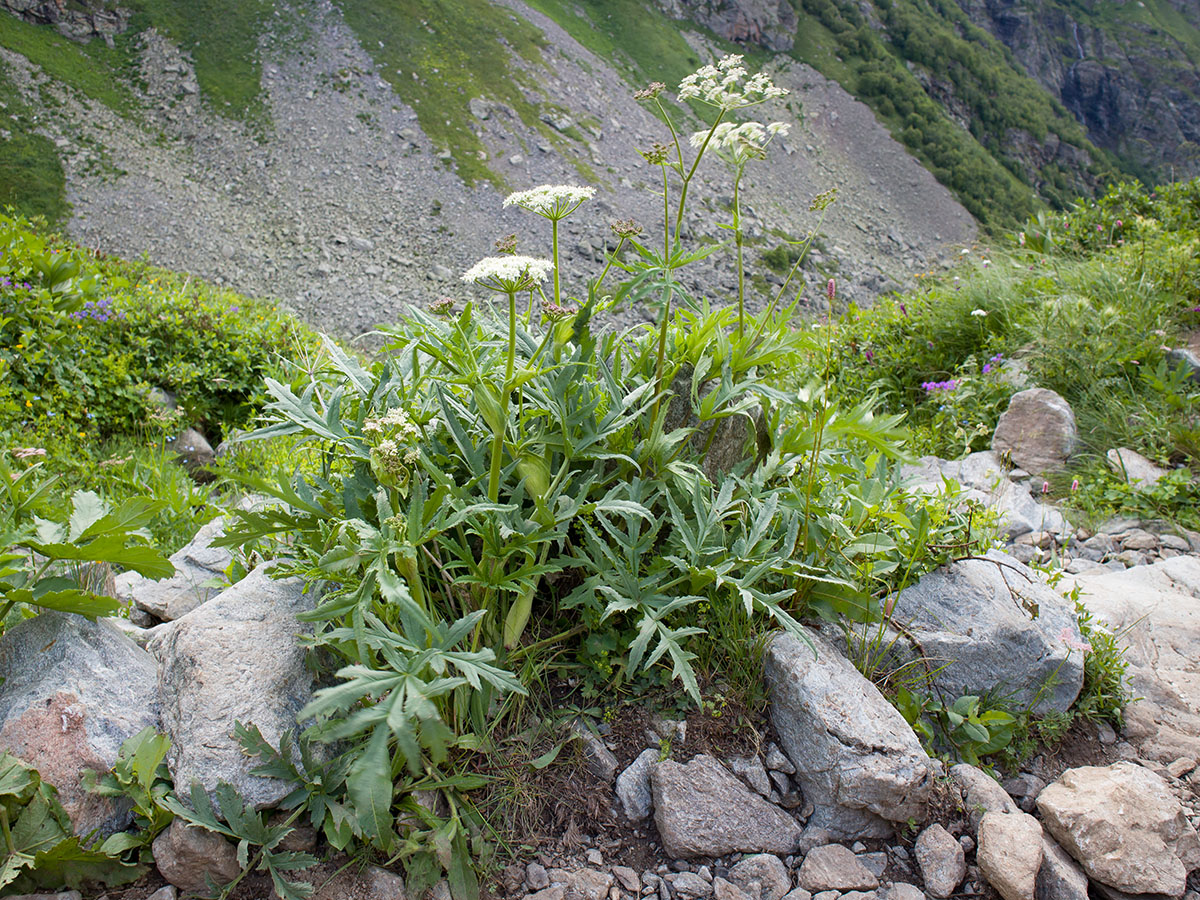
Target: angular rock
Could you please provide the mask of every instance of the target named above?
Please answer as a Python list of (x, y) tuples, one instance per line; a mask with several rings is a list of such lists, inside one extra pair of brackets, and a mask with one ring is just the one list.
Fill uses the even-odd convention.
[(815, 893), (830, 890), (842, 891), (861, 890), (873, 890), (879, 886), (879, 880), (859, 861), (851, 849), (839, 844), (829, 844), (813, 848), (807, 853), (798, 873), (797, 880), (798, 886)]
[(1138, 490), (1149, 488), (1156, 484), (1167, 472), (1142, 455), (1127, 448), (1115, 448), (1107, 451), (1106, 458), (1110, 467)]
[(962, 846), (944, 827), (935, 823), (922, 831), (915, 844), (914, 853), (927, 893), (936, 898), (948, 898), (956, 889), (966, 875), (965, 855)]
[(153, 842), (152, 849), (155, 863), (162, 877), (182, 891), (194, 893), (206, 892), (209, 878), (217, 885), (226, 885), (242, 871), (237, 861), (236, 847), (221, 835), (187, 823), (177, 817)]
[(619, 884), (626, 890), (636, 894), (640, 892), (641, 888), (641, 881), (635, 870), (626, 866), (619, 866), (612, 866), (612, 873)]
[(687, 900), (695, 900), (699, 898), (712, 896), (714, 889), (714, 885), (697, 874), (690, 872), (682, 872), (665, 876), (664, 880), (669, 884), (673, 896), (678, 896)]
[(659, 760), (659, 751), (647, 748), (616, 778), (616, 795), (621, 808), (628, 819), (632, 822), (639, 822), (649, 817), (653, 808), (653, 798), (651, 793), (650, 778), (651, 770)]
[(550, 883), (548, 874), (546, 870), (541, 864), (535, 862), (531, 862), (527, 864), (525, 872), (525, 882), (528, 888), (533, 891), (537, 891), (542, 890), (548, 887)]
[(950, 775), (962, 791), (964, 798), (964, 806), (971, 821), (972, 827), (977, 829), (982, 816), (988, 811), (1005, 812), (1018, 812), (1018, 806), (997, 781), (986, 773), (974, 766), (963, 763), (953, 766), (950, 770)]
[(922, 816), (933, 780), (928, 757), (905, 720), (861, 674), (819, 632), (808, 630), (812, 648), (789, 635), (779, 635), (771, 640), (765, 662), (765, 675), (771, 700), (771, 716), (783, 749), (797, 770), (794, 776), (814, 810), (808, 824), (824, 828), (837, 837), (886, 836), (893, 830), (888, 822)]
[(1171, 348), (1166, 355), (1167, 361), (1177, 367), (1182, 367), (1188, 379), (1194, 383), (1200, 383), (1200, 358), (1189, 347)]
[(1126, 893), (1154, 893), (1177, 897), (1185, 893), (1187, 873), (1200, 866), (1200, 837), (1188, 821), (1180, 804), (1161, 777), (1133, 763), (1123, 761), (1107, 767), (1081, 767), (1067, 771), (1039, 795), (1037, 803), (1047, 829), (1070, 855), (1077, 859), (1090, 878)]
[(551, 886), (562, 885), (568, 895), (574, 894), (586, 900), (604, 900), (613, 882), (613, 877), (610, 873), (584, 868), (575, 869), (550, 869), (547, 873)]
[(217, 597), (173, 623), (149, 645), (158, 659), (158, 679), (164, 728), (172, 743), (167, 759), (178, 793), (184, 798), (192, 783), (197, 781), (211, 794), (220, 780), (230, 783), (256, 810), (273, 806), (295, 787), (283, 780), (249, 774), (256, 762), (245, 755), (234, 735), (235, 722), (257, 726), (266, 740), (276, 747), (285, 731), (297, 729), (296, 714), (311, 700), (313, 683), (296, 636), (311, 629), (296, 617), (314, 606), (313, 594), (305, 594), (300, 579), (273, 580), (261, 566)]
[(724, 878), (716, 877), (713, 883), (714, 894), (715, 900), (755, 900), (755, 897), (746, 893), (740, 888)]
[(695, 429), (688, 439), (694, 452), (703, 456), (702, 467), (708, 477), (715, 481), (728, 473), (737, 465), (756, 456), (759, 436), (766, 426), (761, 406), (754, 404), (749, 412), (701, 422), (698, 410), (708, 394), (719, 388), (719, 380), (712, 378), (695, 386), (698, 392), (694, 403), (692, 397), (694, 368), (690, 365), (683, 365), (672, 383), (664, 425), (665, 434), (680, 428)]
[(770, 854), (755, 854), (744, 858), (731, 868), (728, 879), (751, 897), (757, 896), (762, 900), (780, 900), (791, 891), (791, 878), (784, 864), (777, 856)]
[(194, 476), (203, 472), (215, 460), (215, 453), (211, 445), (205, 436), (195, 428), (187, 428), (181, 433), (171, 447), (179, 455), (179, 460), (189, 472)]
[(747, 853), (792, 853), (799, 844), (801, 829), (793, 818), (750, 790), (715, 759), (701, 754), (684, 766), (668, 759), (653, 766), (651, 777), (655, 822), (665, 851), (673, 858), (701, 856), (714, 857), (737, 851)]
[(601, 739), (591, 732), (583, 722), (576, 720), (571, 726), (571, 732), (579, 744), (585, 766), (591, 774), (606, 785), (612, 784), (618, 764), (618, 760)]
[(1088, 900), (1088, 878), (1077, 862), (1068, 855), (1050, 835), (1043, 834), (1043, 859), (1036, 881), (1036, 897), (1040, 900)]
[(992, 440), (992, 449), (1000, 454), (1008, 453), (1014, 464), (1036, 475), (1063, 470), (1067, 460), (1076, 449), (1078, 438), (1074, 414), (1069, 404), (1054, 391), (1039, 388), (1020, 391), (1013, 395), (1007, 409), (999, 418)]
[(130, 822), (129, 806), (88, 792), (80, 781), (84, 770), (106, 771), (115, 763), (122, 743), (145, 728), (159, 725), (159, 707), (153, 658), (105, 619), (94, 622), (73, 614), (46, 611), (13, 626), (0, 637), (0, 750), (7, 750), (37, 769), (44, 780), (56, 787), (76, 833), (83, 836), (97, 828), (103, 836), (123, 829)]
[(371, 865), (362, 873), (361, 880), (369, 892), (368, 896), (374, 900), (407, 900), (407, 893), (404, 879), (398, 874), (376, 865)]
[(1034, 900), (1037, 876), (1043, 860), (1042, 825), (1030, 815), (1019, 811), (1010, 813), (988, 812), (982, 818), (978, 827), (976, 857), (981, 873), (1005, 900)]
[(171, 621), (179, 618), (220, 593), (221, 588), (205, 586), (216, 579), (222, 579), (233, 558), (229, 549), (212, 547), (212, 542), (223, 535), (224, 517), (213, 520), (201, 527), (189, 544), (172, 555), (170, 559), (176, 572), (166, 580), (154, 581), (132, 572), (117, 577), (118, 596), (131, 600), (138, 608), (162, 621)]
[(886, 892), (880, 891), (880, 900), (925, 900), (925, 893), (920, 889), (915, 886), (905, 882), (894, 882), (886, 888)]
[(771, 786), (766, 770), (761, 760), (756, 756), (749, 757), (733, 757), (728, 759), (729, 768), (740, 777), (757, 793), (763, 796), (770, 794)]
[(769, 770), (774, 771), (781, 772), (787, 775), (791, 775), (795, 774), (795, 767), (786, 756), (775, 743), (769, 743), (766, 757), (766, 765)]
[[(1067, 710), (1077, 697), (1083, 684), (1083, 653), (1071, 648), (1083, 643), (1072, 605), (1043, 583), (1035, 572), (1009, 555), (991, 549), (984, 559), (967, 559), (941, 567), (893, 597), (893, 617), (902, 623), (935, 669), (932, 681), (947, 696), (978, 695), (998, 691), (1019, 705), (1030, 705), (1036, 713)], [(907, 640), (901, 639), (895, 645), (898, 654), (905, 658), (915, 653)]]

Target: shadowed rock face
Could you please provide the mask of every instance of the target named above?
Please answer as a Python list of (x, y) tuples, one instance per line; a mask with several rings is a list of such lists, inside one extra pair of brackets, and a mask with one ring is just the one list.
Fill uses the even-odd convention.
[(0, 640), (0, 749), (9, 751), (38, 769), (44, 779), (57, 788), (77, 834), (84, 835), (96, 828), (105, 836), (123, 828), (129, 821), (128, 807), (89, 793), (80, 781), (85, 769), (105, 771), (116, 761), (122, 742), (145, 728), (158, 725), (158, 702), (153, 658), (107, 621), (92, 622), (70, 613), (44, 612), (9, 629)]
[[(1163, 30), (1148, 21), (1115, 19), (1107, 24), (1101, 19), (1084, 21), (1056, 0), (1017, 3), (1013, 0), (960, 0), (960, 4), (976, 24), (988, 30), (1011, 50), (1019, 64), (1087, 127), (1090, 139), (1101, 148), (1112, 151), (1161, 178), (1186, 178), (1200, 173), (1200, 72), (1179, 43), (1163, 34)], [(1197, 25), (1195, 3), (1172, 3), (1193, 26)], [(1114, 15), (1119, 4), (1102, 4)]]

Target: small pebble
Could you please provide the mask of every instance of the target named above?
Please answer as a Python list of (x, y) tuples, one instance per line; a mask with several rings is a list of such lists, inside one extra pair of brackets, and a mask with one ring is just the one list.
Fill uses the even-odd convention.
[(586, 858), (587, 862), (590, 866), (597, 867), (602, 866), (604, 861), (602, 853), (598, 850), (593, 848), (588, 850), (586, 853)]

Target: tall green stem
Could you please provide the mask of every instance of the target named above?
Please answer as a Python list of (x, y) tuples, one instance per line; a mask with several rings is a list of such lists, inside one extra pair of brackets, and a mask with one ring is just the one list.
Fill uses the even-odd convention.
[(507, 409), (513, 375), (515, 354), (516, 294), (515, 290), (507, 291), (509, 303), (509, 327), (505, 376), (500, 394), (501, 419), (493, 435), (491, 464), (490, 468), (488, 494), (490, 502), (496, 502), (498, 498), (500, 473), (507, 416)]
[(735, 236), (737, 267), (738, 295), (738, 338), (741, 339), (744, 333), (744, 276), (743, 253), (744, 236), (741, 225), (740, 214), (740, 182), (745, 166), (738, 166), (735, 177), (733, 196), (733, 225)]
[(559, 254), (559, 220), (555, 217), (552, 221), (552, 245), (554, 284), (554, 302), (556, 306), (561, 306), (560, 297)]

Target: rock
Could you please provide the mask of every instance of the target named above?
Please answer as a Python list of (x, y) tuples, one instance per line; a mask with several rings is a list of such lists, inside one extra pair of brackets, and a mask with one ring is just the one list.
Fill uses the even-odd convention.
[(770, 854), (755, 854), (744, 858), (730, 869), (728, 880), (752, 897), (757, 896), (762, 900), (780, 900), (791, 891), (791, 881), (789, 873), (781, 860), (777, 856)]
[(683, 898), (699, 898), (712, 896), (714, 889), (713, 885), (698, 875), (690, 872), (682, 872), (664, 877), (666, 881), (670, 886), (673, 894)]
[(155, 863), (161, 875), (178, 889), (191, 893), (202, 893), (208, 891), (208, 879), (222, 886), (234, 880), (242, 870), (237, 861), (236, 847), (221, 835), (187, 823), (177, 817), (153, 842), (152, 850)]
[(771, 640), (765, 662), (765, 676), (771, 701), (771, 716), (782, 747), (797, 770), (795, 777), (814, 810), (810, 823), (841, 837), (884, 836), (892, 831), (888, 822), (923, 816), (933, 777), (928, 758), (908, 724), (871, 684), (818, 632), (808, 629), (812, 647), (782, 633)]
[(1043, 833), (1043, 860), (1037, 876), (1036, 887), (1036, 900), (1088, 900), (1088, 878), (1077, 862), (1064, 851), (1052, 837)]
[(525, 883), (528, 888), (533, 891), (539, 891), (548, 887), (550, 883), (546, 869), (540, 863), (532, 862), (526, 865)]
[(1005, 900), (1034, 900), (1037, 876), (1043, 861), (1042, 825), (1030, 815), (1019, 811), (1010, 813), (988, 812), (981, 818), (978, 830), (976, 859), (982, 874)]
[(782, 752), (776, 744), (772, 742), (768, 746), (766, 757), (766, 765), (769, 770), (774, 771), (781, 772), (787, 775), (794, 775), (796, 770), (794, 766)]
[(878, 879), (859, 862), (852, 850), (839, 844), (827, 844), (813, 849), (807, 853), (799, 871), (797, 881), (798, 885), (814, 893), (829, 890), (845, 891), (856, 890), (873, 890), (879, 886)]
[(617, 759), (600, 738), (591, 732), (583, 722), (576, 720), (571, 726), (571, 733), (579, 743), (582, 753), (584, 765), (591, 774), (606, 785), (612, 785), (618, 763)]
[[(1081, 691), (1083, 680), (1083, 654), (1071, 648), (1083, 643), (1072, 605), (1043, 583), (1035, 572), (1009, 555), (991, 549), (984, 559), (969, 559), (951, 563), (923, 576), (917, 583), (894, 595), (892, 616), (903, 623), (935, 670), (931, 681), (945, 694), (952, 697), (998, 691), (1019, 706), (1030, 705), (1036, 713), (1067, 710)], [(894, 645), (901, 658), (913, 657), (914, 651), (903, 638)]]
[(551, 886), (560, 885), (564, 887), (567, 895), (577, 895), (584, 900), (605, 900), (609, 889), (613, 883), (613, 876), (608, 873), (585, 868), (576, 869), (550, 869), (547, 873)]
[(159, 660), (158, 679), (164, 728), (172, 743), (167, 759), (179, 795), (185, 798), (190, 785), (197, 781), (211, 793), (220, 781), (229, 782), (254, 809), (270, 808), (290, 792), (295, 785), (278, 779), (249, 774), (256, 762), (245, 756), (234, 734), (234, 722), (257, 725), (266, 740), (276, 747), (284, 732), (297, 729), (296, 715), (312, 697), (312, 676), (305, 664), (305, 653), (295, 637), (310, 628), (297, 620), (297, 614), (314, 607), (313, 594), (304, 594), (300, 579), (272, 580), (262, 566), (218, 596), (173, 623), (149, 645)]
[(1128, 663), (1127, 682), (1130, 693), (1139, 698), (1125, 707), (1126, 735), (1143, 757), (1169, 762), (1182, 756), (1195, 756), (1200, 735), (1200, 560), (1189, 554), (1126, 570), (1091, 573), (1065, 578), (1057, 587), (1065, 593), (1078, 586), (1081, 599), (1100, 624), (1118, 637)]
[(82, 900), (82, 894), (76, 890), (70, 890), (57, 893), (39, 893), (19, 895), (8, 895), (5, 900)]
[(750, 791), (715, 759), (701, 754), (684, 766), (668, 759), (652, 767), (651, 778), (655, 821), (665, 851), (673, 858), (701, 856), (713, 857), (736, 851), (748, 853), (768, 852), (786, 854), (794, 851), (799, 843), (801, 829), (792, 817)]
[(1190, 348), (1171, 348), (1166, 355), (1167, 361), (1176, 367), (1182, 368), (1190, 381), (1194, 383), (1200, 383), (1200, 359)]
[(766, 796), (770, 793), (771, 785), (767, 772), (761, 760), (756, 756), (749, 757), (733, 757), (728, 760), (729, 768), (740, 777), (758, 794)]
[(619, 884), (626, 890), (636, 894), (641, 890), (641, 881), (634, 869), (624, 866), (612, 866), (612, 873)]
[(1115, 448), (1107, 451), (1106, 458), (1113, 471), (1122, 476), (1138, 490), (1151, 487), (1168, 473), (1137, 452), (1126, 448)]
[(639, 822), (649, 817), (653, 807), (650, 780), (651, 770), (659, 760), (659, 751), (647, 748), (616, 778), (616, 795), (621, 808), (627, 818), (633, 822)]
[(404, 880), (400, 875), (376, 865), (371, 865), (361, 874), (361, 881), (368, 892), (367, 896), (374, 900), (407, 900), (407, 893)]
[(532, 893), (526, 895), (526, 900), (565, 900), (566, 896), (566, 890), (564, 886), (560, 885), (553, 885), (542, 890)]
[(1021, 391), (1013, 395), (1005, 412), (1000, 416), (992, 439), (992, 449), (1002, 454), (1007, 453), (1014, 464), (1034, 474), (1061, 471), (1076, 448), (1078, 440), (1074, 414), (1070, 406), (1060, 395), (1048, 389), (1034, 388)]
[(130, 820), (129, 805), (89, 793), (80, 781), (85, 770), (107, 771), (116, 761), (122, 742), (146, 728), (159, 726), (159, 710), (153, 658), (105, 619), (93, 622), (73, 614), (47, 611), (10, 627), (0, 638), (0, 746), (37, 769), (44, 780), (56, 787), (76, 833), (84, 836), (97, 828), (104, 837), (125, 828)]
[(1001, 812), (1018, 812), (1018, 806), (996, 780), (978, 768), (965, 763), (953, 766), (950, 770), (950, 775), (963, 792), (964, 804), (973, 828), (977, 829), (983, 814), (990, 811)]
[(922, 831), (915, 844), (914, 852), (926, 890), (934, 898), (948, 898), (956, 889), (966, 875), (966, 863), (963, 849), (957, 840), (939, 824), (935, 823)]
[(1200, 838), (1161, 776), (1124, 760), (1108, 767), (1081, 767), (1067, 771), (1039, 795), (1037, 803), (1047, 829), (1070, 855), (1079, 861), (1090, 878), (1129, 894), (1154, 893), (1177, 897), (1185, 893), (1187, 872), (1200, 866)]
[(200, 473), (215, 460), (215, 453), (207, 438), (196, 429), (189, 427), (182, 432), (171, 446), (185, 468), (194, 476)]
[(1156, 549), (1159, 543), (1158, 538), (1154, 535), (1142, 529), (1131, 529), (1122, 536), (1120, 542), (1122, 547), (1127, 550), (1144, 551)]
[(714, 878), (713, 887), (715, 900), (757, 900), (753, 895), (749, 895), (740, 888), (721, 877)]
[(225, 519), (220, 517), (202, 526), (190, 542), (170, 557), (176, 572), (166, 580), (154, 581), (132, 572), (124, 573), (117, 578), (118, 596), (131, 600), (141, 610), (162, 621), (171, 621), (184, 615), (218, 594), (222, 588), (207, 585), (214, 581), (224, 579), (226, 571), (234, 559), (227, 548), (214, 548), (211, 543), (223, 535)]
[[(702, 468), (711, 480), (718, 481), (738, 464), (756, 456), (759, 432), (766, 428), (761, 406), (754, 404), (751, 411), (704, 422), (700, 420), (699, 409), (709, 394), (720, 387), (719, 379), (711, 379), (693, 386), (694, 367), (685, 364), (679, 371), (671, 385), (663, 430), (668, 433), (680, 428), (694, 429), (688, 438), (694, 451), (703, 456)], [(691, 398), (694, 387), (696, 391), (695, 401)]]
[(882, 878), (886, 870), (889, 863), (887, 852), (883, 851), (870, 852), (860, 851), (856, 851), (856, 855), (861, 864), (870, 871), (878, 878)]
[(886, 892), (880, 892), (880, 900), (925, 900), (925, 893), (915, 886), (904, 882), (893, 882), (886, 890)]

